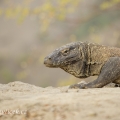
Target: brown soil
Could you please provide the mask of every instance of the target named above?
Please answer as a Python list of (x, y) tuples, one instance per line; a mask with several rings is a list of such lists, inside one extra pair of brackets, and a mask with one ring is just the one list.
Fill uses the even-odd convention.
[(43, 88), (32, 85), (29, 84), (16, 81), (17, 82), (13, 82), (6, 84), (0, 84), (0, 120), (120, 120), (120, 88), (102, 88), (96, 89), (98, 88), (92, 89), (81, 89), (77, 90), (73, 89), (68, 89), (68, 87), (69, 86), (56, 88), (52, 87)]

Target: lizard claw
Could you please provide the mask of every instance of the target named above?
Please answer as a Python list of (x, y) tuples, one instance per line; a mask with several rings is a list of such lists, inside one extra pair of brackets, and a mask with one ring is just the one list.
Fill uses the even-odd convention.
[(79, 84), (74, 84), (68, 87), (71, 89), (84, 89), (85, 88), (85, 84), (83, 83)]

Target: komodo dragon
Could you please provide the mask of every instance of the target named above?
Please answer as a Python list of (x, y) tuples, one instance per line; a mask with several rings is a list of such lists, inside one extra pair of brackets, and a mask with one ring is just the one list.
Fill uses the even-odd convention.
[(63, 46), (57, 49), (47, 56), (44, 60), (44, 64), (48, 67), (58, 67), (71, 74), (78, 78), (86, 78), (90, 76), (94, 76), (98, 75), (98, 78), (95, 80), (91, 82), (87, 83), (75, 84), (70, 86), (70, 88), (78, 88), (82, 89), (93, 88), (100, 88), (110, 83), (115, 83), (119, 85), (120, 83), (120, 48), (110, 47), (102, 45), (92, 43), (82, 42), (75, 42)]

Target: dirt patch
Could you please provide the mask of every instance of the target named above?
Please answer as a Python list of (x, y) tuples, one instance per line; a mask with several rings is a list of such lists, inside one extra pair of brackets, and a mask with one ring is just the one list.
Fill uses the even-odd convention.
[(29, 84), (16, 81), (17, 82), (13, 82), (6, 84), (0, 84), (0, 120), (78, 120), (82, 119), (87, 120), (99, 120), (103, 119), (108, 120), (119, 120), (120, 118), (120, 88), (116, 87), (117, 88), (106, 88), (84, 89), (74, 90), (68, 89), (68, 86), (64, 87), (55, 88), (53, 87), (49, 87), (43, 88), (32, 85)]

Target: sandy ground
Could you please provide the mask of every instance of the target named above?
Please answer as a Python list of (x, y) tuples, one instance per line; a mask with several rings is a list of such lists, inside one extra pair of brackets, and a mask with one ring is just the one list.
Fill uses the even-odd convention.
[(69, 86), (56, 88), (52, 87), (43, 88), (32, 85), (29, 84), (16, 81), (17, 82), (13, 82), (6, 84), (0, 84), (0, 120), (120, 120), (120, 88), (118, 87), (114, 88), (110, 88), (86, 89), (81, 89), (77, 90), (73, 89), (68, 89), (68, 87)]

